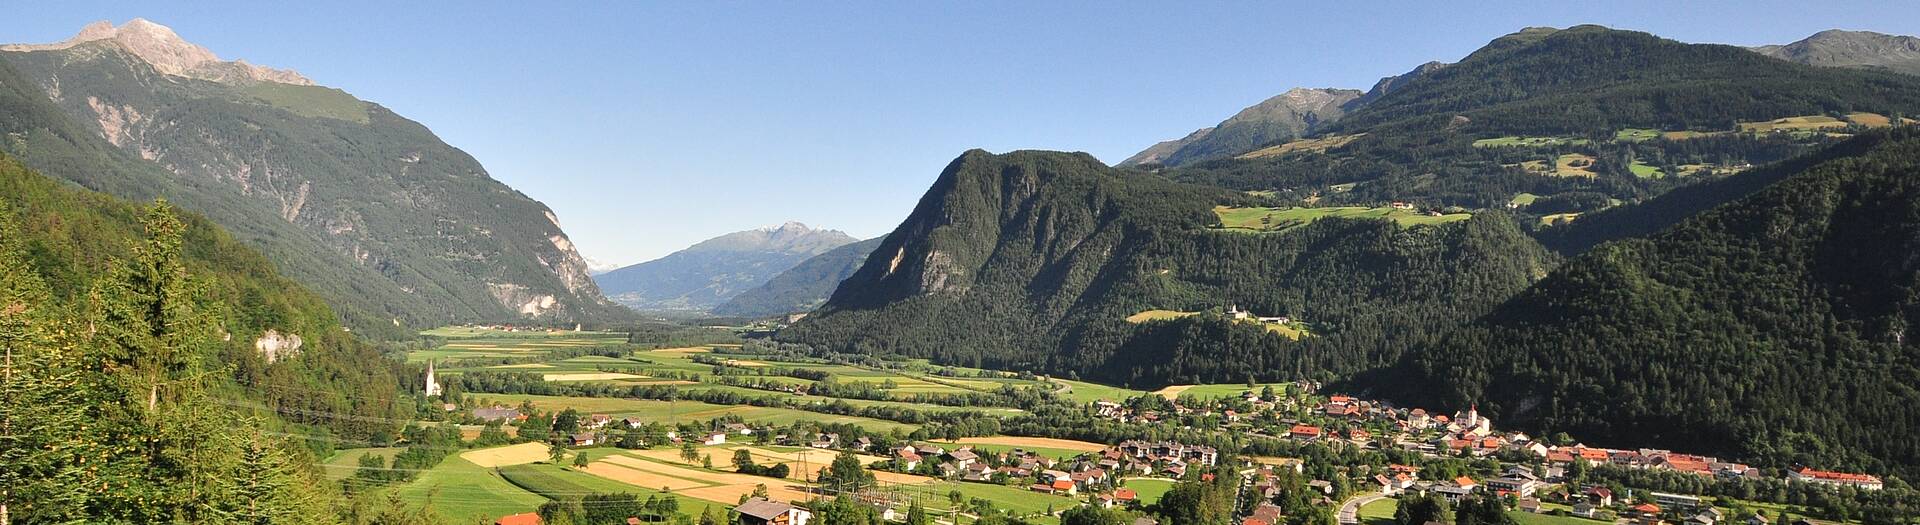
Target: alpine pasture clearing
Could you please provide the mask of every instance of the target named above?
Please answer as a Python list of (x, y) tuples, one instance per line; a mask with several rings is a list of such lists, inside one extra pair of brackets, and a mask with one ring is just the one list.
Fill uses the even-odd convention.
[(1522, 192), (1514, 196), (1509, 202), (1512, 206), (1522, 207), (1529, 206), (1540, 197), (1534, 194)]
[(492, 468), (504, 466), (532, 463), (549, 459), (549, 450), (547, 444), (534, 442), (462, 452), (460, 457), (478, 466), (485, 468)]
[(1658, 130), (1648, 129), (1629, 128), (1616, 131), (1615, 136), (1615, 141), (1630, 142), (1643, 142), (1656, 139), (1661, 138), (1662, 132)]
[(1779, 131), (1820, 131), (1846, 128), (1850, 123), (1844, 120), (1829, 116), (1811, 115), (1807, 116), (1787, 117), (1761, 122), (1742, 122), (1737, 124), (1737, 128), (1740, 132), (1753, 133), (1767, 133)]
[(1263, 148), (1238, 156), (1241, 159), (1249, 159), (1282, 156), (1290, 153), (1303, 152), (1323, 153), (1328, 150), (1345, 146), (1366, 135), (1366, 132), (1348, 135), (1334, 135), (1318, 138), (1298, 140)]
[(1415, 211), (1388, 207), (1363, 207), (1357, 206), (1337, 207), (1289, 208), (1240, 208), (1217, 206), (1213, 210), (1220, 221), (1221, 229), (1233, 231), (1268, 232), (1281, 232), (1302, 226), (1323, 218), (1372, 219), (1389, 219), (1404, 227), (1441, 224), (1464, 220), (1472, 216), (1468, 213), (1458, 213), (1433, 216)]
[(1629, 171), (1638, 178), (1655, 179), (1664, 177), (1666, 173), (1658, 167), (1646, 164), (1638, 160), (1634, 160), (1629, 165)]
[(1561, 213), (1545, 215), (1540, 218), (1540, 224), (1546, 226), (1550, 226), (1570, 223), (1578, 218), (1582, 214), (1579, 212), (1571, 212), (1569, 213)]
[(1499, 137), (1476, 140), (1471, 144), (1475, 147), (1540, 147), (1569, 145), (1582, 145), (1590, 143), (1587, 139), (1572, 137), (1536, 137), (1514, 136)]
[(1597, 177), (1597, 173), (1590, 170), (1597, 159), (1589, 155), (1574, 153), (1560, 155), (1556, 160), (1552, 175), (1560, 177)]
[(1140, 324), (1152, 321), (1170, 320), (1182, 318), (1198, 314), (1195, 312), (1190, 312), (1167, 310), (1147, 310), (1131, 315), (1125, 318), (1127, 322), (1135, 324)]

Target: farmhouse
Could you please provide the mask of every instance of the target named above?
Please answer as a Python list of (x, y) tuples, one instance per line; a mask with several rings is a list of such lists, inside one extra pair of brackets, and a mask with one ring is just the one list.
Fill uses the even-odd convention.
[(719, 445), (727, 443), (727, 434), (723, 432), (713, 432), (705, 435), (702, 441), (703, 445)]
[(734, 511), (739, 514), (739, 523), (743, 525), (805, 525), (812, 517), (811, 511), (788, 504), (770, 501), (764, 498), (752, 498), (736, 507)]

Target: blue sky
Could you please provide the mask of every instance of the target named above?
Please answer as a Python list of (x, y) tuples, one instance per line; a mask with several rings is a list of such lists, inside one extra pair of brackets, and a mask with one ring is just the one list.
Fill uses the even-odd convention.
[(1113, 163), (1154, 142), (1178, 137), (1291, 87), (1365, 87), (1429, 60), (1453, 61), (1498, 36), (1525, 27), (1596, 23), (1689, 41), (1750, 45), (1791, 42), (1828, 27), (1920, 35), (1920, 3), (1906, 2), (1475, 2), (1468, 8), (1426, 2), (1053, 2), (699, 3), (381, 2), (50, 2), (0, 16), (0, 42), (49, 42), (65, 39), (89, 21), (149, 18), (227, 58), (292, 69), (420, 121), (485, 164), (493, 176), (552, 206), (583, 253), (602, 264), (646, 261), (716, 234), (795, 220), (871, 238), (893, 229), (945, 164), (968, 148), (1082, 150)]

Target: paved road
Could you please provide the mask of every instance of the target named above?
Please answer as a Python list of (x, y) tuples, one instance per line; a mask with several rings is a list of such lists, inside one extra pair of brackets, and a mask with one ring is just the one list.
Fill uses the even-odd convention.
[(1376, 493), (1375, 493), (1348, 500), (1343, 504), (1337, 515), (1338, 523), (1350, 525), (1360, 523), (1356, 513), (1360, 507), (1378, 500), (1386, 498), (1386, 496)]

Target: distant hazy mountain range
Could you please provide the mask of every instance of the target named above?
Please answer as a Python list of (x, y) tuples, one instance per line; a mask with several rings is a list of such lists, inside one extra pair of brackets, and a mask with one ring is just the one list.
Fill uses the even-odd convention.
[(283, 272), (326, 298), (354, 329), (407, 333), (405, 328), (463, 321), (544, 319), (557, 321), (629, 315), (602, 297), (577, 252), (549, 208), (493, 179), (474, 158), (440, 140), (424, 126), (339, 90), (320, 86), (298, 73), (222, 59), (161, 25), (137, 19), (118, 27), (97, 22), (60, 44), (0, 46), (0, 131), (14, 137), (0, 147), (43, 174), (125, 198), (144, 200), (162, 196), (210, 218), (270, 257)]
[(775, 276), (763, 284), (738, 295), (712, 310), (715, 315), (741, 317), (761, 317), (809, 311), (824, 303), (837, 287), (857, 270), (885, 237), (879, 237), (839, 247), (811, 258)]
[(656, 260), (636, 264), (597, 275), (594, 279), (605, 293), (619, 303), (641, 311), (706, 313), (742, 293), (766, 283), (775, 276), (811, 258), (858, 241), (841, 231), (812, 229), (802, 223), (790, 222), (779, 226), (731, 233), (710, 239)]

